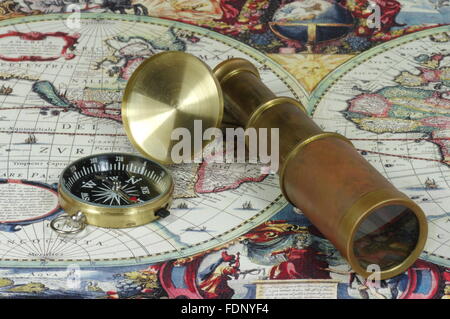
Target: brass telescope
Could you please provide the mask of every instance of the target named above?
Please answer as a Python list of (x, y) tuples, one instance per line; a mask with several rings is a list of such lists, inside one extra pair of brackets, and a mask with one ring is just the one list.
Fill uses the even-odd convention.
[(261, 128), (279, 128), (280, 169), (279, 173), (281, 189), (287, 200), (302, 211), (324, 236), (332, 242), (357, 273), (368, 278), (375, 270), (379, 269), (381, 279), (393, 277), (407, 270), (419, 256), (424, 247), (427, 236), (427, 223), (425, 215), (419, 206), (403, 193), (399, 191), (362, 157), (349, 140), (340, 134), (322, 131), (309, 117), (300, 102), (288, 97), (278, 97), (261, 81), (258, 69), (247, 60), (236, 58), (221, 62), (213, 71), (220, 84), (228, 111), (246, 127)]
[[(174, 142), (170, 139), (173, 129), (181, 127), (194, 134), (194, 120), (202, 120), (204, 129), (220, 126), (238, 119), (238, 124), (247, 128), (268, 129), (267, 139), (271, 141), (270, 131), (273, 127), (279, 130), (280, 187), (286, 199), (301, 210), (326, 238), (332, 242), (357, 273), (367, 278), (379, 268), (381, 280), (392, 277), (403, 272), (416, 261), (424, 247), (427, 236), (427, 223), (425, 215), (416, 203), (399, 191), (360, 155), (349, 140), (340, 134), (322, 131), (310, 118), (301, 103), (289, 97), (278, 97), (261, 81), (259, 73), (255, 66), (246, 60), (237, 58), (224, 61), (211, 71), (207, 65), (197, 58), (187, 53), (169, 51), (152, 56), (139, 66), (128, 82), (122, 105), (122, 115), (125, 129), (130, 140), (143, 155), (163, 163), (171, 163), (171, 152)], [(225, 102), (227, 112), (223, 112)]]

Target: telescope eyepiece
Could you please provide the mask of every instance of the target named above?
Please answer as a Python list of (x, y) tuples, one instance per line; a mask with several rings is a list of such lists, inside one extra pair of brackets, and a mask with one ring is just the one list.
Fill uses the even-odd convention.
[(360, 266), (365, 269), (370, 269), (372, 265), (376, 265), (382, 271), (386, 271), (395, 268), (403, 263), (409, 257), (416, 247), (419, 241), (420, 225), (419, 221), (415, 213), (408, 207), (398, 204), (393, 205), (389, 205), (376, 209), (367, 216), (359, 225), (356, 229), (353, 239), (353, 252), (356, 259)]

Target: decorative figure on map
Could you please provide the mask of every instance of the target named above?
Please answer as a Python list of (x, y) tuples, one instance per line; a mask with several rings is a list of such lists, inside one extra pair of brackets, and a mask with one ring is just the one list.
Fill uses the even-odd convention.
[(321, 0), (297, 0), (282, 5), (275, 13), (272, 20), (269, 24), (270, 28), (278, 37), (286, 42), (290, 45), (301, 47), (306, 46), (311, 52), (314, 45), (319, 42), (332, 40), (340, 38), (344, 36), (353, 29), (353, 18), (349, 11), (341, 4), (335, 1)]
[[(401, 9), (401, 4), (396, 0), (349, 0), (345, 3), (355, 8), (352, 11), (353, 16), (358, 19), (359, 26), (356, 30), (356, 34), (360, 36), (369, 36), (375, 34), (376, 32), (387, 33), (394, 27), (404, 26), (404, 24), (400, 24), (396, 22), (396, 18)], [(374, 14), (374, 10), (370, 9), (374, 6), (378, 6), (380, 10), (380, 30), (370, 28), (367, 24), (368, 19)]]
[(143, 15), (147, 16), (148, 14), (148, 10), (145, 6), (141, 4), (137, 4), (133, 3), (135, 1), (129, 0), (104, 0), (102, 5), (106, 8), (110, 9), (112, 12), (116, 13), (117, 11), (122, 14), (126, 14), (126, 10), (133, 9), (135, 15)]
[(272, 252), (271, 256), (283, 254), (287, 260), (271, 268), (269, 278), (272, 279), (329, 279), (331, 278), (327, 269), (329, 264), (318, 256), (321, 254), (312, 246), (312, 238), (310, 234), (306, 232), (295, 235), (292, 246), (285, 249)]
[(199, 274), (200, 281), (199, 287), (202, 291), (205, 297), (209, 299), (230, 299), (234, 294), (234, 290), (228, 286), (228, 281), (233, 278), (238, 280), (240, 269), (240, 253), (238, 252), (234, 255), (229, 255), (225, 249), (218, 260), (212, 264)]

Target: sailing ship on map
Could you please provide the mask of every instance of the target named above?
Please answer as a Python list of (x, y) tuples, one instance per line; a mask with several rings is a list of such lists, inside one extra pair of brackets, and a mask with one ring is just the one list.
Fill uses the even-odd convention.
[(437, 189), (438, 187), (438, 186), (434, 179), (431, 179), (428, 177), (425, 182), (425, 184), (424, 184), (426, 189)]
[(242, 209), (249, 210), (255, 209), (254, 208), (251, 202), (251, 201), (247, 201), (242, 204)]
[(13, 89), (12, 88), (8, 86), (2, 85), (0, 88), (0, 95), (9, 95), (13, 93)]
[(25, 144), (35, 144), (37, 143), (37, 139), (35, 135), (34, 134), (30, 134), (25, 140)]
[(18, 143), (14, 143), (14, 145), (31, 145), (36, 144), (39, 142), (34, 134), (29, 134), (27, 138), (22, 142)]
[(181, 209), (187, 209), (188, 207), (188, 205), (184, 202), (180, 203), (176, 208)]

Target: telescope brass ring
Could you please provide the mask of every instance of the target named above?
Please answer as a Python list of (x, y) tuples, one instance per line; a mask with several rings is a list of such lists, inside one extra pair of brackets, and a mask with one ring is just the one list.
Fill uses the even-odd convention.
[(348, 143), (353, 146), (352, 142), (342, 135), (338, 133), (330, 132), (324, 132), (307, 138), (299, 143), (294, 148), (287, 156), (279, 172), (280, 185), (281, 191), (285, 198), (292, 204), (287, 195), (284, 184), (285, 171), (288, 164), (291, 159), (306, 146), (311, 143), (321, 139), (332, 137), (340, 139)]
[(292, 104), (296, 106), (300, 109), (307, 114), (307, 112), (304, 106), (298, 101), (290, 97), (277, 97), (266, 102), (261, 105), (256, 109), (252, 112), (245, 128), (246, 129), (250, 127), (253, 127), (254, 125), (258, 120), (264, 112), (272, 108), (272, 107), (286, 103)]
[(385, 206), (392, 205), (401, 205), (410, 209), (414, 214), (418, 221), (420, 230), (416, 246), (406, 259), (394, 267), (388, 269), (380, 272), (380, 280), (394, 277), (406, 271), (419, 257), (426, 243), (428, 231), (428, 226), (426, 218), (424, 214), (418, 213), (422, 211), (419, 206), (413, 202), (407, 197), (403, 197), (398, 195), (392, 196), (392, 189), (381, 189), (376, 191), (368, 193), (356, 201), (350, 208), (339, 223), (338, 229), (343, 229), (344, 233), (350, 234), (349, 239), (346, 244), (347, 258), (352, 268), (358, 273), (367, 277), (374, 273), (369, 272), (361, 266), (354, 252), (354, 236), (364, 220), (377, 210)]
[[(258, 71), (254, 65), (248, 61), (244, 59), (238, 58), (233, 58), (222, 62), (216, 66), (213, 70), (214, 74), (220, 83), (224, 82), (238, 74), (243, 72), (247, 72), (251, 73), (260, 79), (260, 75)], [(237, 64), (237, 66), (233, 66), (233, 64)], [(230, 72), (228, 68), (232, 69)]]

